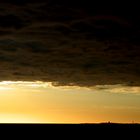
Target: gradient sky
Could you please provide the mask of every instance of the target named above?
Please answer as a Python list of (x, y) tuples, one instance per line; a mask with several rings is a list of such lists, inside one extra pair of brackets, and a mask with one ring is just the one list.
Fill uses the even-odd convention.
[(87, 88), (73, 87), (53, 87), (50, 83), (36, 82), (0, 82), (0, 123), (90, 123), (109, 122), (107, 121), (116, 122), (127, 123), (136, 122), (140, 122), (140, 88), (136, 87), (131, 88), (128, 92), (128, 87), (123, 86), (119, 85), (114, 86), (109, 86), (108, 90), (103, 89), (98, 91), (98, 87), (92, 87), (92, 89)]
[(33, 0), (1, 0), (0, 3), (0, 122), (4, 123), (9, 122), (64, 123), (76, 123), (113, 122), (140, 122), (140, 13), (140, 7), (133, 9), (127, 5), (119, 4), (119, 9), (114, 1), (112, 6), (101, 3), (94, 3), (90, 0), (84, 0), (80, 1), (72, 0), (41, 0), (37, 1)]

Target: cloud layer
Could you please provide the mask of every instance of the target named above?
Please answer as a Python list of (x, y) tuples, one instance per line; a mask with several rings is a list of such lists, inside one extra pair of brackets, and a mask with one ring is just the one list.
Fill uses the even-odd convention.
[(140, 40), (140, 28), (138, 11), (130, 12), (126, 6), (126, 11), (122, 13), (121, 8), (118, 12), (115, 8), (99, 7), (87, 2), (75, 3), (72, 1), (67, 3), (63, 1), (58, 2), (53, 0), (53, 1), (42, 2), (22, 1), (22, 4), (15, 0), (14, 1), (0, 2), (0, 81), (38, 81), (53, 82), (54, 86), (63, 85), (92, 86), (97, 85), (106, 85), (123, 84), (131, 86), (140, 86)]

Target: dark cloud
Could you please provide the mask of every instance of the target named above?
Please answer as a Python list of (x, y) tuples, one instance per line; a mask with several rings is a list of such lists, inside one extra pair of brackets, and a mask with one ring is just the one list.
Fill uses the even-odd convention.
[(53, 82), (54, 85), (73, 85), (86, 86), (114, 84), (123, 84), (139, 86), (140, 84), (140, 40), (140, 31), (139, 16), (136, 10), (130, 13), (126, 6), (124, 13), (122, 9), (116, 10), (115, 8), (99, 7), (88, 2), (75, 3), (66, 1), (51, 1), (43, 2), (23, 1), (20, 3), (17, 1), (3, 1), (0, 5), (0, 81), (9, 80), (17, 81), (18, 80), (35, 81), (37, 80)]

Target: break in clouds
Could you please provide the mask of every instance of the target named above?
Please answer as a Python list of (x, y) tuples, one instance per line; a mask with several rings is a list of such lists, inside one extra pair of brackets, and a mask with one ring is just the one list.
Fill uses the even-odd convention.
[(98, 5), (93, 5), (89, 2), (74, 3), (73, 1), (69, 2), (49, 0), (45, 2), (36, 2), (22, 1), (22, 5), (17, 1), (4, 1), (0, 3), (0, 81), (37, 81), (52, 82), (53, 85), (58, 86), (67, 86), (71, 85), (73, 86), (90, 87), (98, 85), (113, 85), (120, 84), (128, 86), (140, 86), (140, 28), (138, 11), (131, 11), (126, 7), (125, 13), (122, 13), (120, 8), (118, 12), (114, 7), (109, 8)]

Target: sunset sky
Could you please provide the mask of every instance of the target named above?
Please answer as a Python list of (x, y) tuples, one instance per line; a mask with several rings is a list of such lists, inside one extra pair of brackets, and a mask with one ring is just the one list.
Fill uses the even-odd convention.
[(53, 87), (51, 83), (35, 82), (5, 82), (0, 82), (0, 123), (90, 123), (109, 122), (107, 121), (125, 123), (140, 122), (140, 88), (138, 87), (129, 88), (124, 86), (119, 85), (113, 86), (108, 86), (108, 89), (99, 89), (99, 87), (92, 87), (92, 89), (87, 88), (73, 87)]
[(37, 1), (33, 0), (1, 0), (0, 3), (0, 123), (82, 123), (117, 122), (123, 123), (140, 122), (140, 13), (140, 8), (135, 8), (131, 11), (129, 6), (121, 4), (118, 8), (113, 2), (113, 6), (98, 3), (94, 3), (90, 0), (77, 1), (75, 0), (41, 0)]

